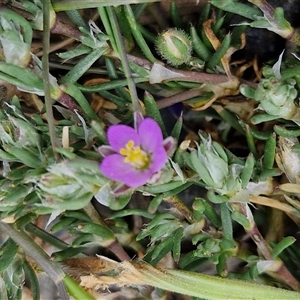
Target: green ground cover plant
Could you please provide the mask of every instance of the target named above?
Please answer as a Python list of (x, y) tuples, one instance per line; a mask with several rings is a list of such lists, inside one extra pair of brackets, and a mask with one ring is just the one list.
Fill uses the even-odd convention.
[[(299, 100), (300, 84), (299, 33), (285, 15), (284, 3), (276, 7), (263, 0), (233, 1), (146, 1), (9, 0), (0, 2), (0, 161), (0, 299), (77, 299), (131, 299), (298, 299), (300, 288), (300, 263), (298, 234), (300, 222), (300, 156), (299, 135), (300, 115)], [(41, 274), (46, 274), (56, 287), (50, 296), (45, 294)], [(263, 44), (250, 42), (254, 34)], [(259, 55), (261, 45), (267, 55), (267, 59)], [(274, 55), (268, 52), (269, 46), (277, 49)], [(300, 5), (295, 1), (293, 8), (300, 10)]]

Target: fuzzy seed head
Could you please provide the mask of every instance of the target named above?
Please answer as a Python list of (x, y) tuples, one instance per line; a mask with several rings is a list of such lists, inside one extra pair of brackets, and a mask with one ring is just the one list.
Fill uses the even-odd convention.
[(192, 43), (190, 38), (188, 34), (183, 31), (182, 29), (171, 28), (158, 35), (156, 42), (156, 47), (157, 51), (162, 58), (166, 60), (170, 65), (174, 66), (178, 66), (182, 64), (190, 62), (192, 51)]

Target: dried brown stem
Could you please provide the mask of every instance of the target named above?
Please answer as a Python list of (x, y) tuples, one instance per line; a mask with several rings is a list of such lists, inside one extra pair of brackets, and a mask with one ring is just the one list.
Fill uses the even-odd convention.
[(107, 247), (110, 251), (114, 253), (121, 261), (130, 261), (131, 259), (128, 254), (127, 254), (123, 248), (119, 243), (118, 241), (114, 241), (109, 245)]
[(170, 106), (184, 101), (200, 95), (204, 92), (199, 89), (193, 89), (191, 90), (185, 91), (177, 94), (173, 96), (168, 97), (161, 100), (157, 101), (157, 105), (159, 109), (165, 108)]

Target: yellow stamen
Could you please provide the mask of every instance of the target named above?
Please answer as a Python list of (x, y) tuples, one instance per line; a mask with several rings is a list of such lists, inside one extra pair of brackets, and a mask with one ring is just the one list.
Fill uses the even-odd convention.
[(139, 146), (134, 147), (134, 142), (135, 141), (131, 140), (125, 145), (125, 148), (121, 148), (119, 151), (120, 154), (124, 156), (124, 162), (133, 165), (135, 168), (140, 169), (144, 169), (148, 167), (149, 163), (149, 157), (146, 152), (142, 150)]

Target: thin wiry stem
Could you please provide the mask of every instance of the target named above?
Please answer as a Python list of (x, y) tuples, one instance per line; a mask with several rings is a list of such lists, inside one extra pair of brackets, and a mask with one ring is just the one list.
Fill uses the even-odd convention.
[(107, 7), (107, 13), (113, 25), (112, 28), (115, 39), (117, 45), (119, 57), (127, 80), (133, 106), (133, 111), (136, 112), (140, 112), (141, 110), (139, 103), (135, 84), (133, 80), (131, 71), (126, 54), (122, 36), (121, 37), (121, 32), (116, 16), (115, 12), (112, 7)]
[(54, 119), (52, 107), (52, 103), (50, 89), (49, 66), (49, 57), (48, 59), (50, 44), (50, 5), (50, 1), (44, 1), (43, 5), (43, 46), (42, 67), (43, 71), (45, 102), (46, 112), (49, 130), (50, 139), (53, 150), (56, 160), (58, 160), (58, 156), (56, 152), (57, 142), (55, 131)]

